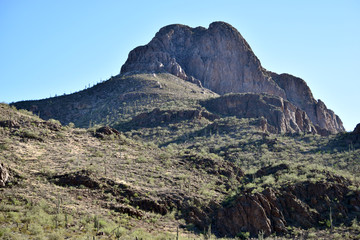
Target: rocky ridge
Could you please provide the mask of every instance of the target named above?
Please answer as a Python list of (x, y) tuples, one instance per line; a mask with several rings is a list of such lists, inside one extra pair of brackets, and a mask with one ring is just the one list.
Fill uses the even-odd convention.
[(184, 25), (176, 24), (163, 27), (147, 45), (138, 47), (131, 51), (126, 62), (121, 69), (121, 74), (128, 74), (136, 72), (167, 72), (185, 80), (192, 82), (209, 89), (219, 94), (252, 92), (253, 93), (265, 93), (281, 97), (300, 109), (306, 112), (313, 124), (332, 133), (343, 132), (344, 128), (340, 119), (333, 111), (329, 110), (321, 100), (315, 100), (310, 89), (304, 80), (288, 74), (278, 74), (268, 71), (262, 67), (260, 62), (246, 41), (236, 29), (229, 24), (222, 22), (215, 22), (210, 24), (208, 29), (201, 27), (193, 28)]
[(218, 98), (202, 101), (203, 106), (211, 112), (229, 116), (235, 116), (239, 118), (262, 118), (261, 130), (273, 133), (284, 133), (307, 132), (322, 133), (320, 129), (313, 125), (311, 121), (305, 112), (288, 101), (280, 97), (277, 97), (273, 95), (261, 94), (246, 93), (244, 94), (227, 94)]

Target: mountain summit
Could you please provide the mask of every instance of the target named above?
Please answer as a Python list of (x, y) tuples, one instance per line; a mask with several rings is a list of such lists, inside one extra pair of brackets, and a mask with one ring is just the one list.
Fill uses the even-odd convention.
[(127, 60), (121, 69), (121, 73), (136, 71), (141, 71), (158, 72), (165, 71), (177, 76), (185, 80), (191, 80), (195, 79), (200, 80), (202, 86), (220, 94), (235, 92), (251, 92), (260, 93), (264, 92), (284, 97), (286, 96), (284, 90), (280, 88), (262, 68), (260, 62), (251, 49), (249, 45), (237, 30), (227, 23), (221, 22), (214, 22), (206, 29), (202, 27), (192, 28), (182, 25), (170, 25), (161, 29), (147, 45), (138, 47), (131, 51)]
[(343, 132), (344, 128), (341, 120), (333, 111), (329, 110), (321, 100), (316, 101), (305, 81), (299, 78), (286, 74), (278, 74), (268, 71), (262, 67), (260, 62), (246, 41), (236, 29), (226, 22), (215, 22), (210, 24), (208, 29), (201, 27), (193, 28), (184, 25), (176, 24), (163, 27), (147, 45), (138, 47), (130, 52), (127, 60), (121, 69), (121, 74), (140, 72), (148, 72), (152, 73), (165, 72), (170, 73), (178, 77), (198, 84), (219, 94), (252, 92), (253, 93), (265, 93), (277, 96), (289, 101), (297, 107), (306, 112), (309, 118), (315, 125), (332, 133)]

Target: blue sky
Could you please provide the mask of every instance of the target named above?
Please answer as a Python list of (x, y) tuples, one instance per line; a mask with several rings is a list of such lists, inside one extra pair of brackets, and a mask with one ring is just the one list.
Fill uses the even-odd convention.
[(360, 68), (360, 1), (354, 0), (280, 1), (258, 0), (186, 1), (141, 1), (137, 0), (123, 1), (62, 0), (57, 1), (39, 0), (24, 1), (0, 0), (0, 101), (9, 103), (14, 101), (45, 98), (74, 92), (118, 74), (130, 51), (137, 46), (147, 44), (159, 29), (167, 24), (180, 23), (193, 27), (202, 26), (207, 27), (212, 21), (225, 21), (236, 27), (250, 45), (266, 69), (279, 73), (288, 73), (303, 78), (311, 88), (315, 98), (320, 99), (341, 118), (346, 129), (350, 132), (360, 120), (359, 98), (360, 80), (358, 72)]

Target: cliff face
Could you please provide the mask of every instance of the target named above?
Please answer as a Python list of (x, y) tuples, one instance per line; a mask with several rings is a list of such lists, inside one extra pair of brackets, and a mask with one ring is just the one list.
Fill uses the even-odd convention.
[(160, 72), (165, 71), (173, 74), (185, 80), (195, 81), (199, 80), (204, 88), (208, 88), (220, 94), (232, 92), (254, 92), (258, 93), (265, 92), (285, 97), (285, 93), (268, 75), (264, 73), (259, 60), (254, 54), (248, 44), (238, 31), (229, 24), (221, 22), (213, 22), (208, 29), (200, 27), (196, 28), (192, 28), (182, 25), (170, 25), (165, 27), (160, 30), (148, 45), (138, 47), (131, 51), (128, 59), (121, 69), (121, 73), (136, 71)]
[(282, 74), (270, 73), (273, 80), (285, 91), (286, 95), (286, 99), (291, 102), (298, 107), (305, 111), (313, 123), (320, 128), (325, 129), (331, 132), (345, 131), (341, 119), (331, 110), (326, 107), (325, 103), (320, 100), (320, 98), (317, 102), (314, 98), (310, 89), (307, 85), (305, 81), (301, 79), (288, 74)]
[(245, 94), (229, 94), (213, 99), (207, 100), (202, 103), (208, 110), (220, 114), (235, 116), (242, 118), (258, 118), (263, 117), (263, 121), (261, 127), (264, 131), (268, 131), (274, 133), (299, 132), (311, 132), (318, 133), (318, 131), (312, 123), (305, 112), (282, 98), (271, 95), (247, 93)]
[(179, 24), (167, 26), (161, 29), (147, 45), (138, 47), (131, 51), (127, 60), (121, 69), (121, 73), (144, 72), (168, 72), (185, 80), (193, 82), (220, 94), (231, 93), (243, 93), (247, 92), (258, 93), (265, 93), (277, 96), (289, 101), (298, 108), (306, 112), (310, 120), (320, 128), (332, 133), (345, 131), (340, 118), (331, 111), (327, 109), (324, 103), (313, 98), (311, 91), (307, 85), (302, 79), (286, 74), (279, 75), (265, 70), (247, 42), (235, 28), (225, 22), (213, 22), (208, 29), (201, 27), (193, 28)]

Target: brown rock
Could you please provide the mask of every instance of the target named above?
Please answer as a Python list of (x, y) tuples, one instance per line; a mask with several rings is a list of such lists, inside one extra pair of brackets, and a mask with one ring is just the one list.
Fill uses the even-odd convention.
[(96, 130), (97, 133), (99, 133), (107, 135), (117, 134), (117, 135), (121, 133), (115, 129), (108, 126), (103, 126), (105, 127), (102, 127)]
[(123, 204), (107, 203), (104, 207), (108, 208), (115, 211), (116, 212), (125, 213), (123, 214), (128, 214), (129, 216), (136, 217), (141, 219), (144, 215), (145, 214), (141, 211), (131, 206), (125, 205)]
[(246, 193), (235, 199), (234, 203), (230, 207), (226, 207), (219, 210), (216, 217), (216, 227), (221, 236), (231, 236), (233, 237), (237, 235), (241, 232), (250, 232), (251, 235), (256, 236), (262, 230), (266, 236), (270, 235), (273, 231), (282, 232), (286, 232), (285, 223), (286, 223), (281, 213), (273, 203), (261, 193), (252, 194)]
[(269, 166), (259, 169), (255, 174), (255, 177), (260, 178), (260, 177), (270, 175), (275, 174), (282, 170), (286, 170), (290, 168), (289, 167), (287, 164), (278, 164), (280, 165), (272, 166), (273, 165)]
[(317, 133), (317, 131), (305, 112), (295, 106), (283, 98), (271, 95), (261, 94), (248, 93), (244, 94), (229, 94), (216, 98), (208, 100), (202, 102), (202, 105), (208, 110), (219, 114), (235, 116), (242, 118), (260, 118), (262, 117), (266, 119), (267, 126), (263, 126), (264, 122), (261, 127), (262, 130), (266, 129), (267, 131), (275, 133), (298, 132), (303, 132), (307, 133), (310, 132)]
[(310, 89), (304, 80), (296, 77), (289, 74), (277, 74), (272, 72), (268, 72), (274, 81), (285, 91), (286, 95), (286, 99), (292, 103), (299, 108), (306, 112), (309, 118), (314, 124), (319, 126), (319, 130), (322, 129), (328, 130), (330, 134), (331, 133), (341, 132), (345, 131), (342, 122), (339, 117), (326, 107), (324, 103), (320, 100), (316, 101), (314, 98)]
[[(217, 213), (214, 217), (215, 226), (220, 236), (235, 236), (241, 232), (250, 232), (252, 236), (256, 236), (259, 231), (264, 231), (266, 236), (274, 232), (281, 233), (286, 231), (286, 226), (292, 226), (304, 228), (321, 227), (329, 217), (330, 211), (332, 211), (333, 225), (346, 224), (351, 224), (352, 220), (360, 216), (360, 190), (352, 191), (348, 188), (350, 181), (342, 177), (326, 172), (327, 179), (323, 182), (311, 182), (307, 181), (285, 186), (276, 190), (269, 188), (260, 193), (241, 192), (231, 203), (227, 203), (218, 209)], [(262, 173), (257, 177), (261, 177), (263, 173), (268, 172), (272, 174), (276, 174), (276, 169), (287, 168), (279, 165), (274, 167), (261, 169), (258, 173)]]
[(76, 186), (76, 187), (80, 186), (84, 186), (90, 189), (99, 189), (101, 185), (101, 183), (95, 178), (91, 172), (92, 171), (84, 170), (80, 170), (80, 171), (53, 176), (51, 179), (55, 184), (62, 186)]
[(95, 135), (95, 137), (104, 139), (106, 135), (107, 136), (114, 135), (119, 135), (120, 133), (119, 131), (115, 129), (108, 126), (103, 126), (105, 127), (101, 127), (97, 129), (96, 130), (94, 137)]

